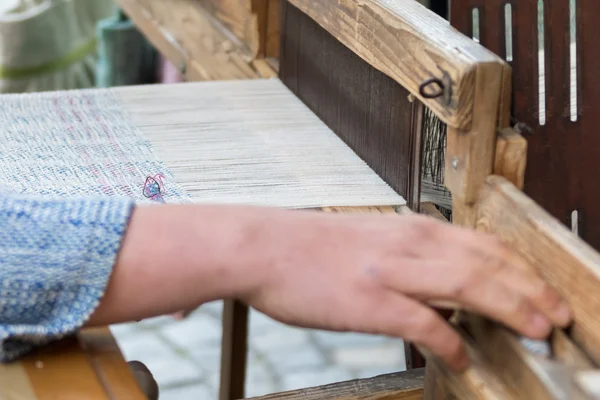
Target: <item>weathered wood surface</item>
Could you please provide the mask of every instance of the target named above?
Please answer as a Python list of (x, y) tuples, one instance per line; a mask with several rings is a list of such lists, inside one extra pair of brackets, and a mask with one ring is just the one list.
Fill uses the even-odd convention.
[[(574, 398), (570, 387), (562, 385), (571, 381), (573, 372), (595, 375), (589, 371), (599, 359), (600, 328), (595, 317), (600, 299), (593, 295), (600, 289), (600, 255), (524, 194), (504, 177), (490, 176), (484, 186), (478, 208), (477, 229), (495, 234), (520, 254), (530, 266), (560, 292), (571, 305), (575, 321), (568, 335), (561, 331), (555, 331), (550, 342), (555, 359), (565, 367), (559, 368), (528, 352), (513, 334), (502, 328), (479, 317), (467, 315), (465, 325), (475, 344), (472, 348), (485, 363), (484, 367), (491, 375), (481, 383), (487, 389), (498, 385), (509, 391), (514, 398), (542, 399), (555, 398)], [(477, 377), (468, 374), (454, 375), (432, 358), (427, 368), (436, 376), (442, 377), (447, 389), (459, 398), (495, 398), (477, 392)], [(476, 362), (472, 369), (482, 371)], [(452, 385), (453, 380), (460, 384)]]
[(164, 56), (180, 70), (187, 80), (223, 80), (271, 77), (276, 75), (275, 71), (265, 65), (264, 60), (257, 59), (252, 51), (236, 36), (231, 33), (221, 21), (207, 11), (196, 0), (116, 0), (140, 30)]
[(71, 337), (43, 348), (25, 357), (20, 361), (15, 363), (0, 365), (0, 398), (4, 400), (45, 400), (68, 399), (113, 400), (129, 399), (134, 400), (147, 399), (140, 389), (129, 367), (123, 358), (117, 345), (108, 329), (95, 329), (81, 332), (78, 337)]
[[(369, 1), (351, 0), (329, 1), (290, 0), (291, 4), (300, 9), (346, 46), (374, 67), (397, 81), (437, 114), (449, 126), (467, 130), (471, 128), (474, 109), (477, 103), (476, 82), (479, 68), (484, 66), (490, 73), (487, 78), (496, 79), (495, 75), (502, 76), (503, 64), (501, 59), (450, 27), (444, 19), (436, 15), (414, 0), (373, 0)], [(448, 98), (427, 99), (419, 93), (420, 86), (432, 77), (446, 82)], [(437, 91), (434, 84), (428, 92)]]
[(428, 383), (434, 381), (435, 385), (424, 387), (424, 400), (454, 399), (467, 400), (515, 400), (520, 398), (512, 395), (493, 374), (483, 357), (472, 344), (467, 337), (464, 337), (466, 348), (471, 360), (471, 365), (468, 370), (460, 374), (451, 371), (437, 359), (428, 354), (427, 351), (423, 351), (427, 356), (427, 362), (426, 375), (431, 376), (432, 381), (428, 379)]
[[(516, 397), (531, 400), (566, 399), (569, 395), (569, 388), (564, 386), (565, 382), (572, 380), (571, 374), (578, 368), (586, 370), (585, 366), (573, 366), (573, 370), (566, 368), (562, 369), (556, 364), (551, 364), (549, 359), (534, 354), (527, 350), (515, 335), (504, 328), (476, 316), (469, 315), (465, 324), (466, 328), (476, 342), (478, 350), (483, 354), (489, 364), (492, 371), (499, 379)], [(573, 354), (577, 356), (576, 349)]]
[(548, 282), (570, 303), (574, 314), (574, 324), (571, 330), (571, 336), (575, 343), (598, 363), (600, 359), (600, 325), (597, 316), (600, 305), (600, 297), (593, 294), (600, 293), (600, 255), (552, 216), (505, 179), (497, 176), (492, 176), (486, 180), (478, 215), (477, 228), (495, 234), (514, 249)]
[(248, 48), (254, 57), (261, 58), (270, 56), (278, 58), (279, 36), (279, 0), (195, 0), (225, 25), (230, 32), (241, 40)]
[(502, 86), (502, 73), (505, 63), (498, 68), (494, 65), (482, 65), (478, 67), (474, 86), (475, 94), (475, 104), (472, 110), (472, 126), (468, 131), (448, 126), (447, 136), (447, 145), (445, 159), (446, 164), (444, 178), (446, 187), (452, 192), (453, 204), (453, 222), (466, 226), (474, 226), (475, 220), (475, 211), (474, 206), (484, 179), (493, 172), (496, 141), (496, 136)]
[(378, 376), (373, 378), (348, 381), (310, 388), (253, 398), (253, 400), (361, 400), (421, 400), (423, 397), (424, 369), (413, 369), (413, 370), (402, 372)]

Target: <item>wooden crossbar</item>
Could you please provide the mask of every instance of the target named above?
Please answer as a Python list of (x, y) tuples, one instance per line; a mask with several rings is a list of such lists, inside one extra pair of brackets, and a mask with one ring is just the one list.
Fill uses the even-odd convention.
[[(408, 90), (450, 126), (461, 129), (470, 129), (473, 122), (473, 113), (475, 106), (478, 69), (483, 67), (501, 71), (504, 65), (501, 59), (452, 28), (442, 19), (414, 0), (398, 0), (394, 1), (378, 0), (365, 1), (355, 0), (326, 1), (290, 0), (290, 4), (294, 5), (309, 16), (346, 46), (370, 64), (395, 80)], [(446, 88), (445, 95), (433, 99), (426, 97), (420, 89), (423, 83), (437, 78)], [(431, 84), (424, 93), (429, 94), (437, 91), (436, 84)]]

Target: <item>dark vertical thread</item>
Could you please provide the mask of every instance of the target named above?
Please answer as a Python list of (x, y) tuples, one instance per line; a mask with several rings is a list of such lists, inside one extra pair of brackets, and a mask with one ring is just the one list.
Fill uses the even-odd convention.
[(280, 63), (282, 67), (282, 81), (328, 126), (398, 193), (406, 198), (410, 177), (415, 168), (411, 163), (411, 114), (412, 106), (409, 100), (409, 92), (391, 78), (374, 68), (338, 41), (309, 17), (286, 1), (285, 8), (284, 40)]

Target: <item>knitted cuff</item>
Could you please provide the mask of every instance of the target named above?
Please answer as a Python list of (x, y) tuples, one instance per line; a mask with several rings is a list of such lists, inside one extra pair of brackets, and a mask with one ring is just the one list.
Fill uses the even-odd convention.
[(84, 325), (97, 307), (104, 293), (134, 206), (132, 200), (121, 198), (99, 198), (55, 199), (17, 195), (0, 194), (0, 361), (11, 361), (38, 346), (74, 333)]

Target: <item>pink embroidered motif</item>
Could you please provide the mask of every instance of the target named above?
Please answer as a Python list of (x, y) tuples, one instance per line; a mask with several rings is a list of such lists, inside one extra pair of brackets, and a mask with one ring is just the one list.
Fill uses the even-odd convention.
[(160, 173), (153, 176), (147, 176), (146, 180), (144, 184), (143, 194), (146, 198), (163, 203), (165, 203), (165, 201), (162, 194), (164, 193), (164, 186), (163, 179), (165, 179), (164, 175)]

